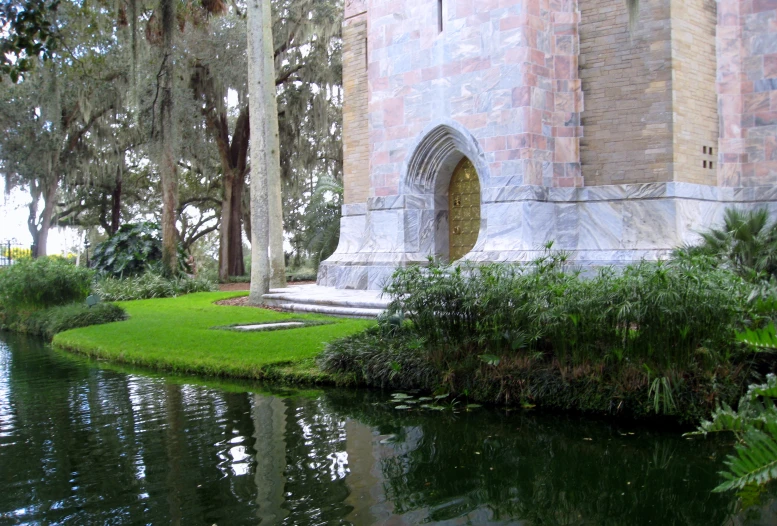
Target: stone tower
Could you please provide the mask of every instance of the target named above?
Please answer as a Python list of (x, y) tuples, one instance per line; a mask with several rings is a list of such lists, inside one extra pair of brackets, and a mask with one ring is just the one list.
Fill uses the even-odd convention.
[(697, 231), (715, 223), (727, 206), (777, 206), (777, 0), (444, 0), (347, 0), (343, 31), (345, 198), (339, 249), (320, 269), (319, 285), (361, 289), (380, 288), (396, 266), (426, 262), (430, 256), (477, 261), (531, 261), (546, 242), (571, 253), (573, 261), (581, 267), (665, 258), (673, 247), (694, 240)]

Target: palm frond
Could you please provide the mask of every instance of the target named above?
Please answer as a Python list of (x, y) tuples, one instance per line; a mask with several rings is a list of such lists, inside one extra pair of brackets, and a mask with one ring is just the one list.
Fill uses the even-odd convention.
[(721, 473), (726, 481), (715, 488), (714, 492), (721, 492), (733, 489), (741, 489), (750, 484), (763, 485), (777, 478), (777, 422), (770, 422), (764, 430), (756, 429), (751, 429), (744, 435), (744, 442), (736, 446), (735, 455), (730, 455), (726, 461), (729, 471)]

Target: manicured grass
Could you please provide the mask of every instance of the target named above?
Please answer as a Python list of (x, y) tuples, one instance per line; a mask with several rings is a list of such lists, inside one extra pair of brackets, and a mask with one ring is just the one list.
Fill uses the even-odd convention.
[[(282, 379), (300, 382), (324, 381), (327, 376), (316, 367), (314, 359), (329, 341), (359, 332), (374, 323), (369, 321), (280, 313), (269, 310), (215, 305), (216, 301), (246, 294), (227, 293), (199, 293), (176, 298), (135, 301), (119, 303), (131, 317), (127, 321), (73, 330), (58, 334), (53, 340), (54, 346), (70, 351), (119, 363), (143, 366), (168, 371), (254, 379)], [(291, 319), (327, 321), (332, 323), (295, 329), (264, 332), (242, 332), (212, 329), (232, 325), (285, 321)]]

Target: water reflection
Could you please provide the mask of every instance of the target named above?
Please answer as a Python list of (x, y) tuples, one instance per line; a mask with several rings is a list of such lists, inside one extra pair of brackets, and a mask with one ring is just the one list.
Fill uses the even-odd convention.
[(473, 413), (424, 415), (393, 410), (379, 393), (337, 390), (313, 393), (268, 393), (243, 384), (199, 385), (191, 379), (174, 379), (99, 367), (50, 350), (36, 341), (2, 334), (0, 348), (0, 523), (245, 524), (484, 524), (709, 525), (774, 523), (773, 500), (748, 515), (738, 514), (731, 496), (712, 494), (727, 444), (711, 441), (685, 441), (676, 434), (629, 429), (573, 417), (546, 417), (482, 410)]

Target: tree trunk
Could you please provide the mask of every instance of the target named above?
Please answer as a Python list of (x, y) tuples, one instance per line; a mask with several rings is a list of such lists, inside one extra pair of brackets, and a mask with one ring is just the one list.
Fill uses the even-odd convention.
[(243, 194), (243, 207), (241, 211), (243, 216), (242, 219), (243, 223), (243, 227), (247, 238), (250, 242), (252, 240), (251, 221), (251, 195), (250, 188), (246, 188), (244, 185)]
[(251, 147), (251, 196), (252, 264), (250, 302), (254, 304), (262, 304), (264, 300), (263, 295), (269, 292), (271, 279), (271, 229), (270, 225), (271, 213), (269, 189), (274, 187), (270, 182), (274, 176), (279, 176), (279, 165), (272, 150), (273, 138), (266, 133), (270, 126), (269, 121), (274, 115), (277, 120), (277, 103), (275, 89), (275, 75), (273, 61), (273, 41), (272, 41), (270, 0), (249, 0), (247, 4), (248, 32), (248, 58), (249, 70), (248, 74), (250, 105)]
[(160, 170), (163, 202), (162, 223), (163, 252), (162, 259), (164, 270), (168, 275), (175, 275), (178, 270), (177, 252), (178, 240), (178, 232), (176, 226), (176, 214), (178, 198), (177, 165), (175, 161), (174, 145), (173, 102), (173, 36), (176, 29), (174, 0), (159, 0), (162, 14), (163, 46), (163, 59), (162, 74), (160, 138), (161, 154)]
[(31, 198), (29, 206), (28, 205), (29, 211), (27, 222), (28, 230), (32, 238), (32, 257), (38, 257), (39, 233), (37, 225), (38, 217), (38, 205), (41, 193), (41, 189), (40, 184), (32, 180), (29, 185)]
[[(55, 176), (52, 180), (30, 185), (31, 201), (29, 206), (28, 229), (31, 235), (33, 242), (33, 257), (43, 257), (47, 255), (47, 242), (54, 210), (56, 206), (56, 194), (58, 187), (59, 180)], [(44, 202), (44, 208), (41, 215), (40, 224), (38, 222), (38, 204), (42, 195)]]
[[(275, 67), (274, 52), (272, 45), (266, 57), (268, 73), (269, 89), (271, 101), (266, 105), (267, 118), (265, 122), (265, 132), (268, 139), (267, 145), (270, 149), (269, 157), (271, 161), (266, 170), (268, 193), (270, 257), (271, 274), (270, 279), (270, 285), (274, 288), (286, 288), (285, 265), (285, 256), (283, 248), (283, 215), (280, 158), (280, 148), (277, 100), (277, 91), (275, 85), (276, 74)], [(272, 44), (271, 19), (268, 23), (267, 37)], [(271, 18), (269, 0), (268, 0), (267, 17)]]
[(244, 176), (231, 174), (223, 176), (224, 195), (222, 200), (219, 257), (219, 281), (226, 282), (230, 276), (245, 276), (245, 267), (243, 259), (242, 226), (242, 196), (244, 184)]
[(230, 276), (241, 276), (245, 275), (245, 268), (243, 252), (242, 227), (242, 195), (245, 182), (244, 175), (240, 175), (234, 178), (234, 184), (232, 192), (232, 200), (230, 220), (229, 243), (229, 263), (228, 268)]
[(111, 221), (109, 234), (112, 235), (118, 231), (120, 225), (121, 207), (122, 188), (123, 182), (123, 158), (117, 168), (116, 176), (112, 193), (111, 206)]
[(229, 278), (230, 248), (230, 232), (232, 225), (231, 219), (232, 215), (232, 211), (234, 179), (234, 174), (230, 173), (224, 173), (223, 178), (223, 193), (221, 211), (221, 221), (219, 253), (219, 280), (222, 282), (228, 282)]

